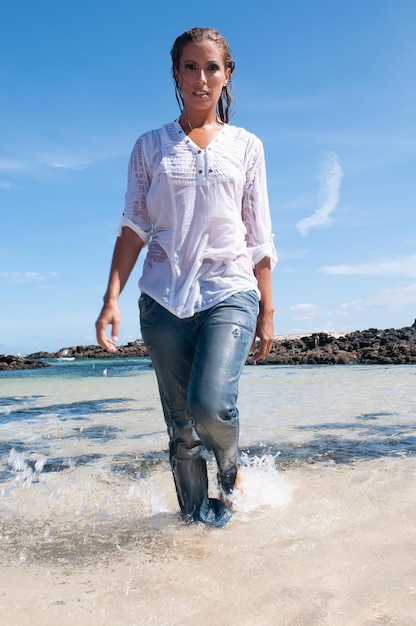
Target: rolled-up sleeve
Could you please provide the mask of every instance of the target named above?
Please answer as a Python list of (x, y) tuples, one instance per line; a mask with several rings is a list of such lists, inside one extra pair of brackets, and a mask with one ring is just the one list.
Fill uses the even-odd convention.
[(145, 244), (148, 242), (151, 235), (152, 227), (149, 217), (147, 205), (147, 195), (151, 182), (151, 175), (146, 165), (144, 137), (140, 137), (136, 143), (131, 155), (128, 167), (128, 180), (127, 189), (125, 197), (125, 206), (119, 224), (119, 236), (123, 227), (128, 227), (141, 237)]
[(277, 264), (277, 254), (274, 242), (274, 237), (271, 231), (271, 221), (267, 187), (266, 171), (263, 146), (261, 141), (253, 135), (253, 139), (248, 148), (246, 156), (246, 179), (243, 196), (242, 207), (242, 217), (247, 232), (246, 239), (248, 249), (251, 255), (253, 267), (266, 256), (270, 258), (272, 268)]

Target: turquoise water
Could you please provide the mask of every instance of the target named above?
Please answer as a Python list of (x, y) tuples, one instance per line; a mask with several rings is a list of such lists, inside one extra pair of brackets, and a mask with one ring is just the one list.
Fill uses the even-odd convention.
[[(414, 455), (416, 451), (416, 366), (246, 366), (242, 377), (240, 394), (241, 434), (241, 450), (246, 461), (253, 457), (272, 456), (276, 466), (286, 469), (292, 464), (325, 462), (350, 463), (359, 460), (400, 455)], [(120, 454), (124, 446), (136, 454), (135, 471), (140, 471), (140, 463), (146, 466), (167, 461), (166, 450), (167, 444), (153, 372), (147, 359), (108, 359), (51, 362), (50, 368), (0, 373), (0, 480), (7, 482), (19, 477), (22, 465), (33, 469), (36, 463), (43, 468), (40, 473), (59, 472), (82, 463), (90, 465), (105, 457), (111, 471), (112, 454)], [(10, 461), (11, 450), (20, 455), (22, 463), (17, 469)], [(68, 452), (68, 440), (79, 450), (89, 449), (88, 453), (75, 454), (72, 449)], [(127, 476), (130, 470), (126, 462), (124, 469)]]

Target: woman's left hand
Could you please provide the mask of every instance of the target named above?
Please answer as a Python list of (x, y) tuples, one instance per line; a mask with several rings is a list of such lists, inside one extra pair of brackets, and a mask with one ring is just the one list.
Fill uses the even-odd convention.
[[(274, 321), (273, 323), (275, 309), (274, 308), (272, 294), (272, 283), (271, 274), (272, 270), (270, 258), (265, 257), (255, 266), (254, 271), (258, 284), (259, 290), (261, 295), (259, 313), (257, 320), (256, 336), (260, 341), (260, 346), (257, 352), (254, 353), (253, 357), (254, 363), (268, 355), (272, 347), (274, 339)], [(254, 349), (255, 343), (254, 340), (252, 349)]]
[[(273, 320), (274, 310), (270, 312), (260, 310), (257, 320), (256, 332), (256, 336), (260, 341), (260, 345), (258, 351), (254, 353), (253, 357), (254, 363), (268, 355), (272, 347), (274, 339), (274, 324)], [(254, 342), (253, 347), (254, 349)]]

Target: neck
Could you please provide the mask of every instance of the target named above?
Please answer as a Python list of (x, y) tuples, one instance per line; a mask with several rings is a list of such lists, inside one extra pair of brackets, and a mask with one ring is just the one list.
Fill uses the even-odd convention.
[(217, 128), (223, 125), (223, 122), (217, 116), (216, 112), (212, 113), (210, 112), (206, 114), (202, 113), (193, 114), (189, 113), (184, 109), (180, 115), (179, 122), (185, 132), (187, 133), (191, 132), (195, 129), (201, 129), (203, 128), (208, 129)]

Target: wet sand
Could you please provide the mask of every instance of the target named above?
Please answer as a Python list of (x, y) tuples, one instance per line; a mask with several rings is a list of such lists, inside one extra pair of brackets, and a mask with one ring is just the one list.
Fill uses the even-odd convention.
[[(240, 502), (240, 510), (224, 530), (209, 530), (196, 525), (187, 527), (176, 521), (174, 495), (167, 470), (134, 487), (92, 474), (85, 468), (75, 470), (65, 486), (59, 476), (35, 487), (41, 497), (29, 508), (23, 505), (24, 493), (18, 489), (9, 494), (2, 515), (0, 574), (0, 622), (6, 626), (107, 625), (155, 625), (162, 626), (227, 625), (350, 626), (388, 624), (407, 626), (416, 623), (416, 461), (413, 457), (362, 461), (350, 466), (329, 464), (302, 466), (278, 473), (262, 468), (264, 493), (260, 493), (262, 480), (258, 470), (245, 469), (246, 491)], [(163, 497), (162, 503), (153, 502), (154, 508), (165, 510), (146, 516), (137, 489), (147, 489), (148, 499)], [(94, 502), (89, 502), (89, 494), (94, 494)]]

